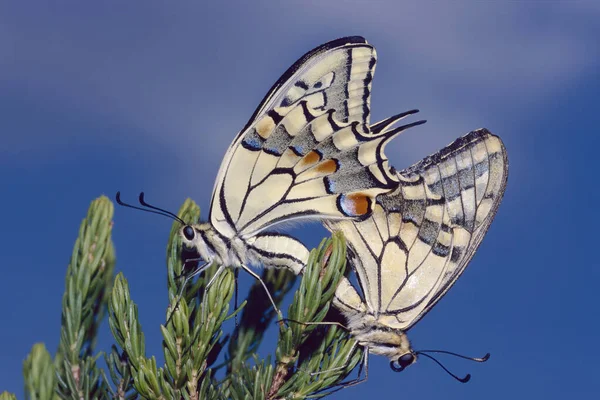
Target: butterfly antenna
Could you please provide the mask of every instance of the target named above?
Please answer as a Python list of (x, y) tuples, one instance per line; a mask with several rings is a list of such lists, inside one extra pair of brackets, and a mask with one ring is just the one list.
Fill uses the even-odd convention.
[(139, 203), (144, 206), (150, 209), (160, 212), (164, 213), (163, 215), (169, 216), (178, 221), (183, 225), (187, 225), (179, 216), (171, 212), (161, 208), (154, 206), (151, 205), (145, 201), (144, 196), (144, 192), (141, 192), (139, 196)]
[(442, 350), (421, 350), (417, 353), (421, 354), (424, 353), (431, 353), (446, 354), (454, 356), (460, 358), (476, 362), (486, 362), (490, 357), (490, 353), (486, 353), (483, 357), (470, 357), (466, 356), (456, 353), (448, 351)]
[(465, 356), (455, 353), (447, 351), (441, 350), (423, 350), (415, 353), (424, 356), (432, 360), (436, 363), (447, 373), (451, 376), (458, 381), (462, 383), (467, 383), (471, 378), (471, 374), (467, 374), (465, 377), (461, 378), (456, 375), (450, 371), (438, 360), (434, 357), (426, 353), (432, 353), (447, 354), (472, 361), (479, 362), (484, 362), (488, 360), (490, 356), (490, 353), (487, 353), (484, 357), (480, 358), (470, 357)]
[[(141, 204), (151, 209), (136, 206), (126, 203), (121, 200), (120, 191), (116, 192), (116, 201), (119, 205), (130, 208), (150, 213), (161, 215), (177, 221), (183, 225), (187, 225), (183, 220), (176, 215), (172, 213), (153, 206), (149, 206), (147, 203), (140, 201), (140, 205)], [(140, 195), (140, 199), (143, 200), (143, 191)]]
[(439, 365), (443, 370), (451, 376), (458, 381), (462, 383), (466, 383), (470, 380), (471, 376), (472, 375), (468, 374), (465, 377), (461, 378), (456, 375), (447, 369), (442, 363), (432, 356), (429, 355), (425, 353), (418, 353), (416, 354), (422, 355), (428, 358), (429, 358)]

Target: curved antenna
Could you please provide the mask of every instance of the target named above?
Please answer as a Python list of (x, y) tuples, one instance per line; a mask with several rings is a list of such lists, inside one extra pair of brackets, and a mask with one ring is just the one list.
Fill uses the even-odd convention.
[(151, 209), (156, 210), (160, 212), (162, 212), (169, 216), (170, 216), (182, 223), (183, 225), (187, 225), (179, 216), (171, 212), (161, 208), (154, 206), (151, 205), (145, 201), (144, 196), (144, 192), (141, 192), (139, 196), (139, 200), (140, 204)]
[(116, 192), (116, 201), (119, 205), (130, 208), (150, 213), (152, 213), (168, 217), (177, 221), (183, 225), (187, 225), (182, 219), (175, 214), (165, 210), (150, 205), (144, 201), (144, 194), (145, 193), (141, 192), (139, 198), (140, 204), (149, 208), (144, 208), (136, 206), (126, 203), (121, 200), (120, 191)]
[(417, 354), (422, 355), (432, 360), (436, 363), (446, 372), (451, 376), (458, 381), (462, 383), (466, 383), (470, 380), (471, 376), (472, 375), (468, 374), (465, 377), (461, 378), (456, 375), (448, 370), (442, 363), (432, 356), (429, 356), (431, 355), (425, 353), (417, 352)]
[(483, 357), (480, 358), (476, 357), (470, 357), (459, 354), (453, 352), (442, 350), (419, 350), (417, 354), (430, 353), (446, 354), (451, 355), (460, 358), (472, 361), (479, 362), (483, 362), (487, 361), (490, 357), (490, 353), (486, 353)]

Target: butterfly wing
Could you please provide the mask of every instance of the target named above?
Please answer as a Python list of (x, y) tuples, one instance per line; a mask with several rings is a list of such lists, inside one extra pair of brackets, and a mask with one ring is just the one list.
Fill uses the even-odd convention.
[(376, 64), (375, 50), (361, 37), (349, 37), (330, 42), (309, 52), (294, 64), (272, 87), (246, 126), (231, 145), (223, 161), (216, 181), (211, 204), (210, 221), (219, 232), (228, 237), (239, 236), (248, 238), (277, 223), (299, 218), (346, 218), (362, 217), (371, 213), (375, 196), (396, 186), (398, 178), (390, 172), (383, 151), (386, 141), (399, 132), (384, 132), (374, 135), (368, 130), (371, 80)]
[[(500, 139), (485, 129), (479, 129), (457, 140), (437, 153), (398, 173), (400, 185), (394, 192), (378, 197), (372, 216), (361, 222), (342, 221), (325, 223), (329, 229), (342, 229), (350, 245), (353, 262), (366, 303), (371, 313), (387, 320), (388, 325), (405, 330), (409, 328), (434, 306), (453, 284), (469, 263), (493, 219), (506, 187), (508, 167), (505, 149)], [(335, 301), (357, 311), (354, 295), (346, 288)]]
[(368, 126), (370, 114), (370, 106), (371, 82), (375, 69), (377, 58), (375, 50), (363, 37), (354, 36), (337, 39), (324, 44), (308, 52), (297, 60), (277, 81), (270, 89), (244, 128), (239, 135), (243, 135), (260, 116), (277, 107), (286, 107), (302, 99), (306, 99), (312, 108), (324, 110), (335, 109), (335, 118), (342, 122), (359, 121)]

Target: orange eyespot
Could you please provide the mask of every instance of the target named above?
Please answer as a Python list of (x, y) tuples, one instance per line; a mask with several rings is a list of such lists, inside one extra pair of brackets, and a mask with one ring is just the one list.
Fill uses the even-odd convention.
[(345, 214), (349, 216), (354, 217), (363, 216), (367, 214), (371, 211), (371, 198), (363, 193), (355, 193), (347, 195), (342, 195), (338, 197), (338, 208)]

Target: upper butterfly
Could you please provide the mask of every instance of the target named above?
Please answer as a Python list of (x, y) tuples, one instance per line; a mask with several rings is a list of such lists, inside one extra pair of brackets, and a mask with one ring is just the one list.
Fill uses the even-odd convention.
[[(181, 227), (181, 236), (185, 246), (195, 248), (205, 262), (214, 261), (223, 266), (241, 267), (249, 271), (247, 265), (252, 264), (287, 267), (297, 274), (301, 272), (307, 261), (309, 252), (300, 242), (286, 235), (262, 232), (279, 223), (300, 219), (363, 219), (371, 215), (375, 197), (398, 186), (398, 177), (391, 173), (383, 149), (390, 139), (407, 128), (424, 123), (419, 121), (379, 133), (372, 133), (369, 128), (371, 83), (376, 63), (376, 50), (361, 37), (347, 37), (324, 44), (307, 53), (288, 69), (269, 91), (248, 122), (229, 147), (223, 160), (214, 186), (208, 222)], [(418, 111), (414, 110), (391, 117), (395, 121)]]
[[(505, 191), (508, 173), (508, 163), (505, 149), (500, 139), (485, 129), (480, 129), (466, 135), (435, 154), (398, 173), (400, 184), (393, 192), (378, 197), (372, 216), (360, 222), (345, 221), (325, 222), (329, 230), (342, 230), (347, 240), (353, 264), (364, 299), (360, 296), (352, 284), (344, 277), (335, 294), (334, 304), (347, 318), (349, 331), (365, 350), (365, 364), (369, 352), (389, 357), (393, 370), (399, 371), (416, 361), (417, 355), (428, 352), (414, 352), (405, 333), (438, 302), (464, 271), (479, 245), (492, 221)], [(487, 356), (482, 359), (471, 359), (484, 362)]]

